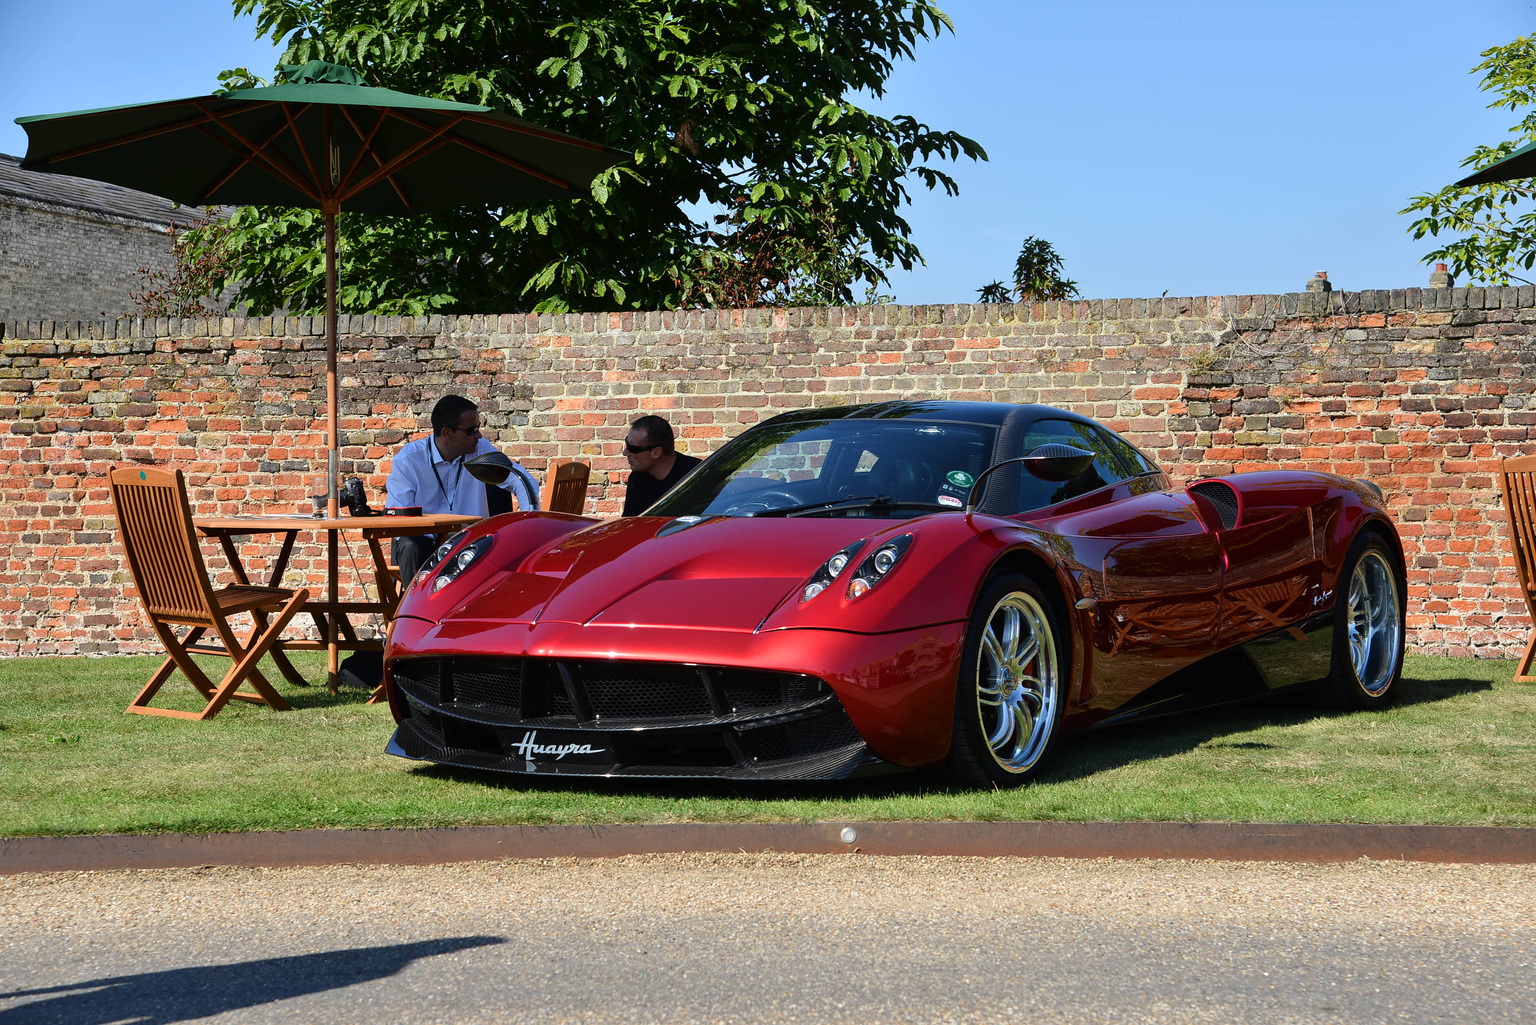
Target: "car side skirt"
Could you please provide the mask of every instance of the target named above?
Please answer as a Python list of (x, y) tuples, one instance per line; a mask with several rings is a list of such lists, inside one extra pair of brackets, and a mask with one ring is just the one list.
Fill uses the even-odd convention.
[(1330, 611), (1315, 615), (1303, 622), (1212, 655), (1182, 669), (1144, 691), (1132, 701), (1090, 724), (1095, 728), (1253, 699), (1284, 689), (1312, 684), (1327, 678), (1331, 663), (1334, 612)]

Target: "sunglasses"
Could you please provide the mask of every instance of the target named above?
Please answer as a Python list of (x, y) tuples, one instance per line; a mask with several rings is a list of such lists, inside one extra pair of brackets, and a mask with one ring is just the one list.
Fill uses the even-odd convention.
[(472, 435), (479, 434), (482, 430), (481, 425), (469, 428), (459, 427), (452, 427), (448, 429), (453, 432), (461, 432)]
[(634, 445), (626, 442), (624, 446), (626, 451), (632, 454), (639, 454), (660, 446), (652, 445)]

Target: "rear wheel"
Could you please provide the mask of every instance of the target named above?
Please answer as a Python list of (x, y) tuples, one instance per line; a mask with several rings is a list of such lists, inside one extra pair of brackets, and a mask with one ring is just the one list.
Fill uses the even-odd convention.
[(1015, 571), (996, 571), (988, 578), (971, 618), (958, 681), (951, 749), (945, 766), (948, 777), (957, 784), (974, 787), (1018, 785), (1033, 777), (1055, 741), (1063, 710), (1066, 672), (1054, 600), (1034, 581)]
[(1334, 624), (1331, 671), (1322, 693), (1330, 706), (1350, 710), (1378, 708), (1391, 701), (1393, 689), (1401, 675), (1405, 639), (1404, 572), (1399, 556), (1384, 539), (1372, 533), (1356, 538), (1339, 578)]

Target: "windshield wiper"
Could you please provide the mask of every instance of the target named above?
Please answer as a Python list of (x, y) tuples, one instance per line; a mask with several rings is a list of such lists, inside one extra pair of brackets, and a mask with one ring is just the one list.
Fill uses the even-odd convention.
[(896, 499), (888, 495), (852, 496), (844, 498), (756, 512), (752, 516), (801, 517), (857, 509), (874, 509), (905, 508), (944, 511), (954, 511), (948, 506), (938, 503)]
[(869, 496), (847, 496), (841, 498), (759, 511), (751, 514), (755, 517), (773, 516), (784, 517), (819, 511), (832, 511), (853, 508), (874, 508), (893, 504), (894, 500), (888, 495), (871, 495)]

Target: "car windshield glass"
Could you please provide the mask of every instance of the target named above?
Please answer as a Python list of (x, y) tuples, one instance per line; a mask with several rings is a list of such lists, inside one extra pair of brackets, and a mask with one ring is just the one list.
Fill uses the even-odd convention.
[(924, 422), (904, 420), (794, 420), (757, 427), (727, 444), (650, 510), (647, 515), (699, 516), (842, 516), (905, 518), (947, 508), (962, 509), (974, 479), (989, 465), (997, 430), (986, 425)]

